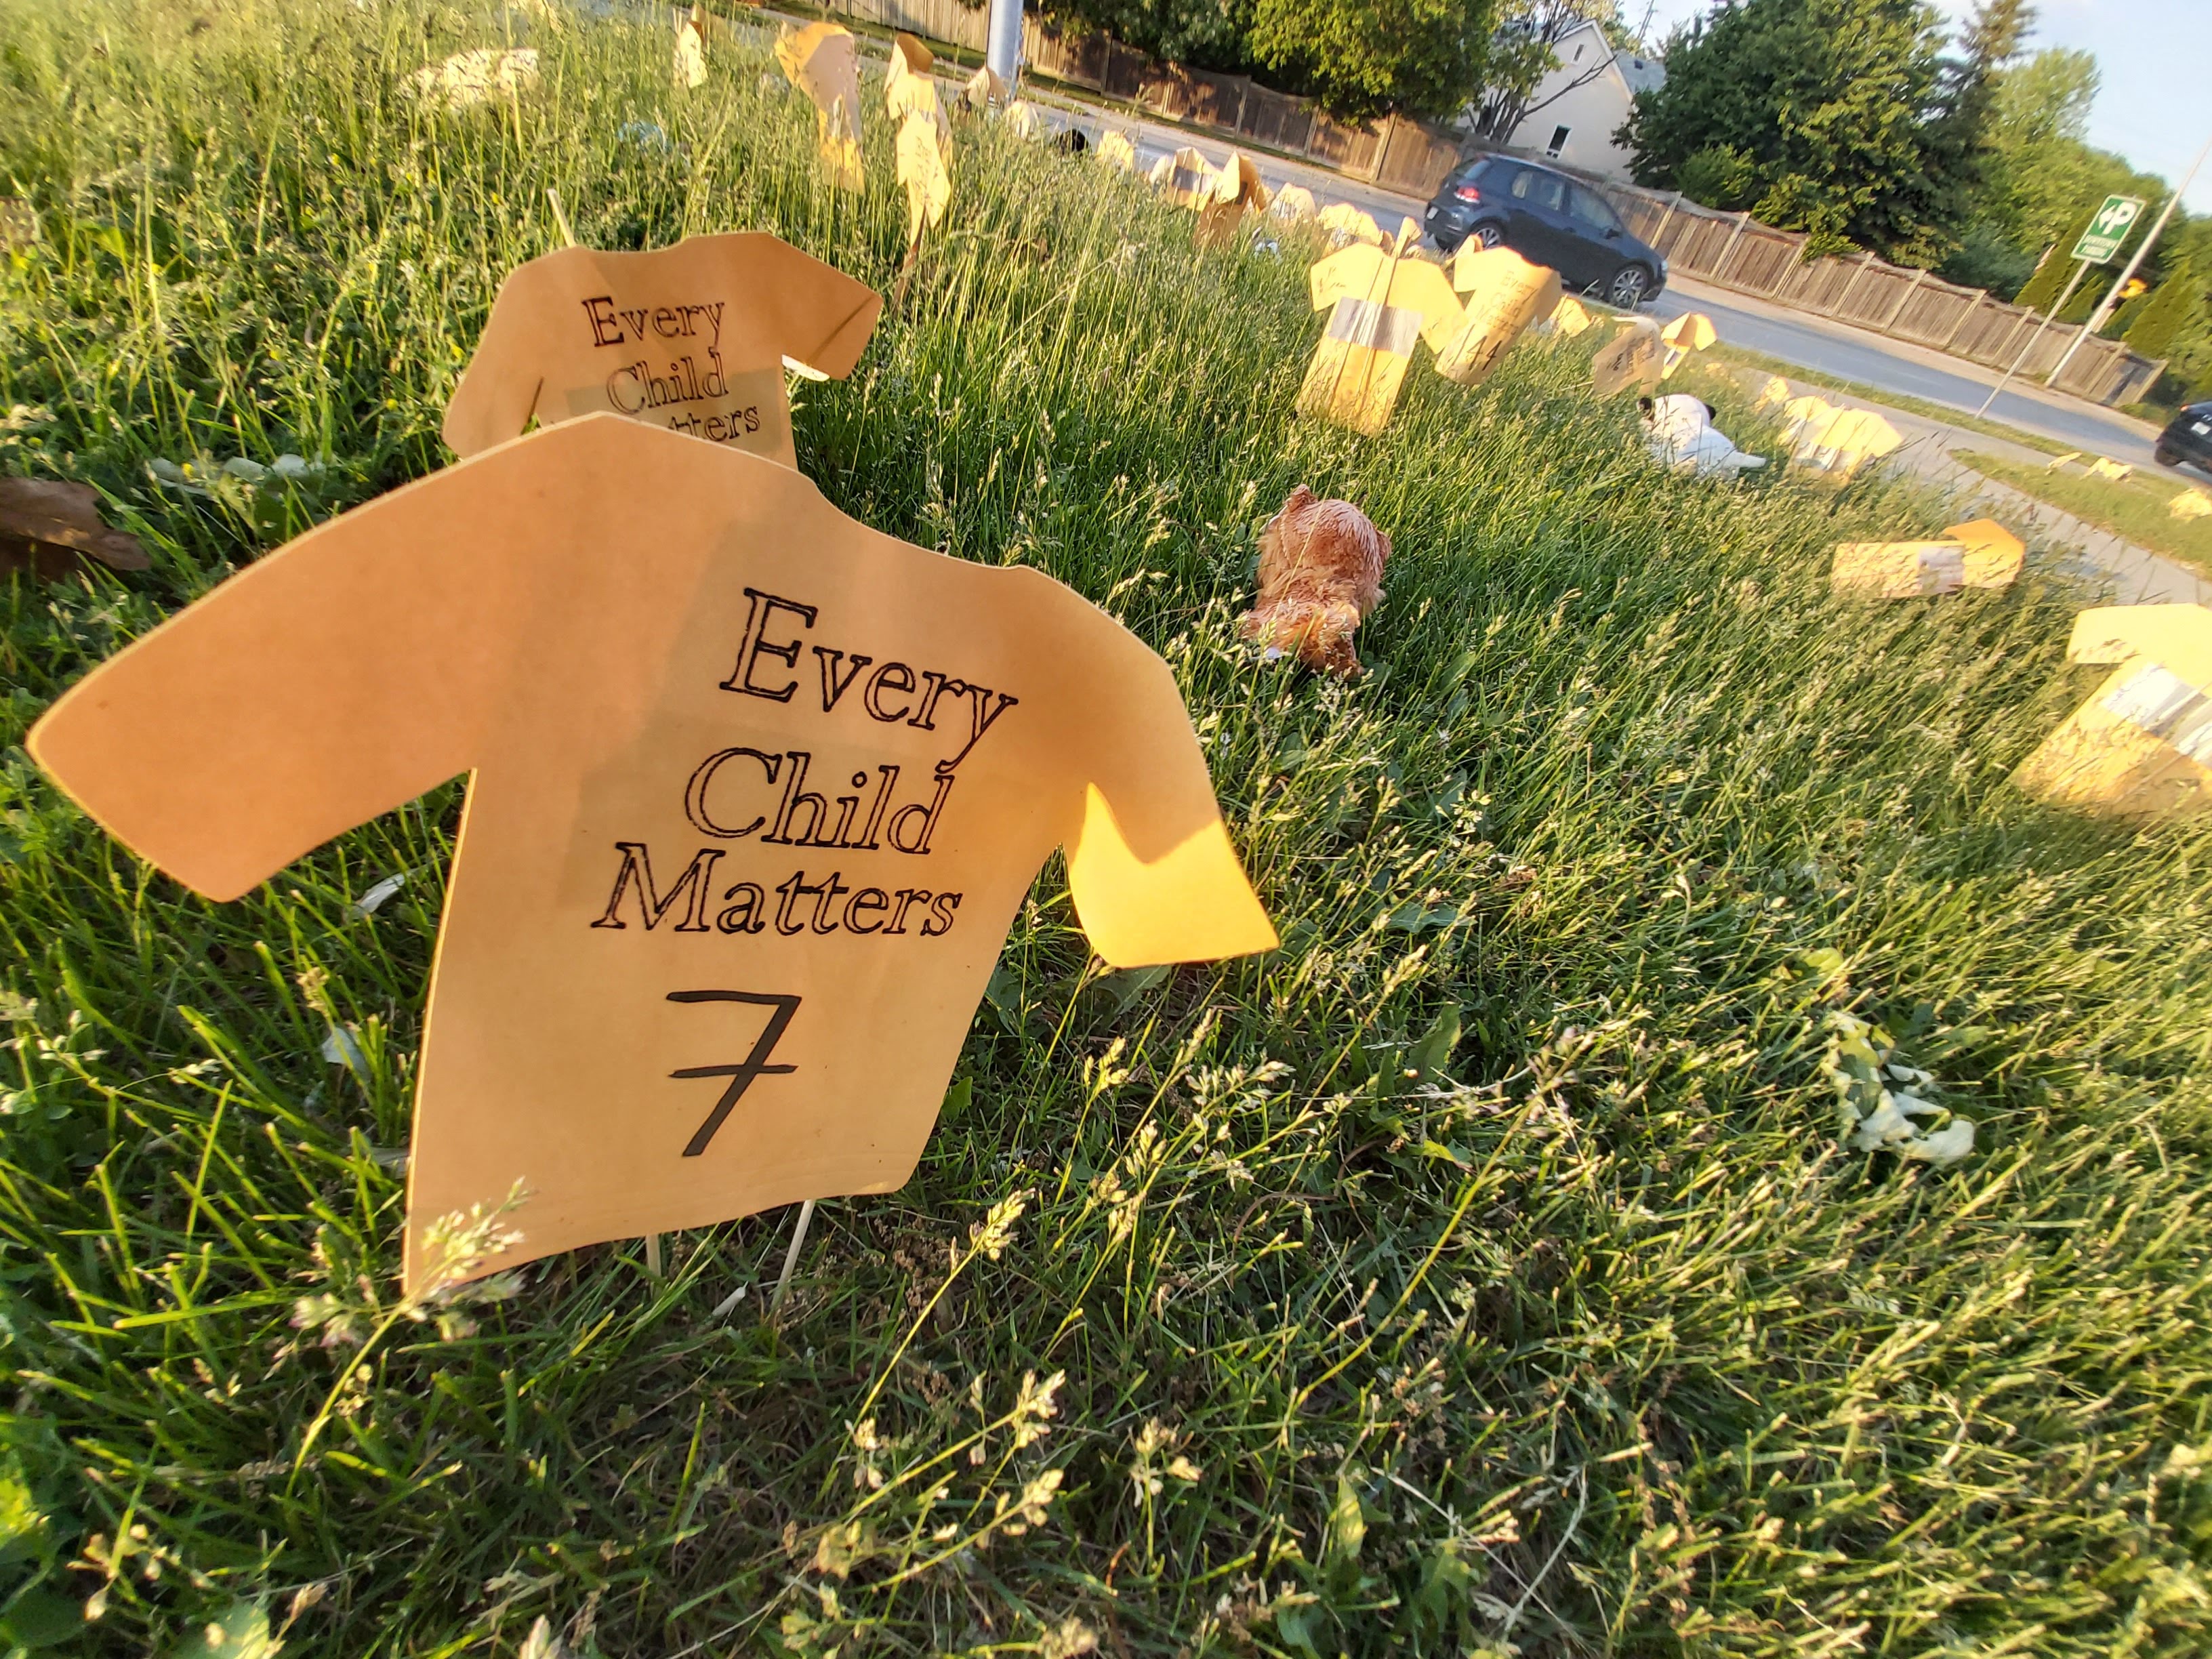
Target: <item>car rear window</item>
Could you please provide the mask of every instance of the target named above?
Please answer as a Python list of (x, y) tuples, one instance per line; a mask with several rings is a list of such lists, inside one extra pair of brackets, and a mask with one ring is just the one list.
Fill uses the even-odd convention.
[(1558, 176), (1525, 169), (1518, 171), (1513, 182), (1511, 194), (1516, 198), (1530, 200), (1536, 207), (1555, 211), (1562, 210), (1565, 180)]
[(1571, 188), (1571, 214), (1577, 218), (1594, 225), (1601, 230), (1616, 230), (1624, 228), (1621, 220), (1608, 204), (1593, 191), (1578, 185)]

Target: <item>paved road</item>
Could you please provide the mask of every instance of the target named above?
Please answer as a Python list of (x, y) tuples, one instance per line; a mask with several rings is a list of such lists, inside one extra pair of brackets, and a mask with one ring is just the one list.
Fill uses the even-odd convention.
[[(1875, 390), (1905, 394), (1971, 413), (1979, 409), (1999, 373), (1862, 330), (1766, 304), (1747, 296), (1685, 279), (1676, 282), (1651, 304), (1653, 313), (1666, 319), (1692, 309), (1708, 313), (1723, 339), (1799, 366), (1856, 382)], [(2153, 428), (2077, 399), (2044, 396), (2014, 384), (1998, 396), (1989, 416), (2093, 453), (2147, 467), (2153, 465)]]

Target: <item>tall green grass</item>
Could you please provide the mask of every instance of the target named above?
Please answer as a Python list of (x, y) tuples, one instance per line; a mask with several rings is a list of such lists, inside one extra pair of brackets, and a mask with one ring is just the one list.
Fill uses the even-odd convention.
[[(1096, 971), (1053, 866), (1017, 921), (922, 1168), (896, 1195), (825, 1203), (781, 1317), (763, 1312), (787, 1215), (671, 1237), (664, 1277), (629, 1243), (543, 1263), (520, 1298), (440, 1323), (392, 1317), (409, 1091), (458, 785), (338, 840), (235, 905), (205, 904), (124, 854), (37, 777), (19, 744), (38, 711), (95, 661), (306, 523), (441, 464), (437, 419), (504, 270), (555, 245), (550, 185), (588, 242), (631, 247), (732, 226), (771, 229), (888, 289), (903, 226), (878, 110), (865, 200), (817, 182), (808, 109), (730, 46), (698, 94), (672, 93), (661, 21), (544, 21), (407, 0), (22, 0), (0, 13), (0, 185), (34, 204), (41, 235), (0, 272), (0, 467), (93, 480), (155, 555), (150, 574), (7, 591), (0, 937), (8, 1018), (0, 1217), (7, 1365), (0, 1575), (10, 1640), (179, 1654), (210, 1624), (343, 1655), (514, 1652), (541, 1615), (579, 1653), (853, 1653), (2199, 1654), (2210, 1637), (2206, 1188), (2212, 843), (2204, 827), (2114, 828), (2044, 811), (2003, 779), (2092, 683), (2061, 659), (2075, 592), (2036, 572), (2009, 592), (1852, 608), (1826, 593), (1829, 545), (1942, 525), (1942, 503), (1877, 481), (1833, 495), (1770, 475), (1734, 489), (1661, 478), (1641, 459), (1630, 410), (1580, 396), (1589, 348), (1532, 342), (1471, 393), (1419, 370), (1390, 433), (1365, 441), (1292, 412), (1317, 326), (1297, 255), (1194, 254), (1188, 221), (1119, 178), (984, 128), (962, 135), (953, 211), (851, 381), (803, 389), (802, 462), (846, 511), (925, 545), (1048, 569), (1126, 619), (1175, 665), (1284, 949), (1266, 959), (1133, 975)], [(1261, 520), (1297, 481), (1360, 501), (1396, 542), (1355, 686), (1260, 662), (1233, 640)], [(1972, 1158), (1946, 1172), (1840, 1151), (1823, 1021), (1837, 1008), (1881, 1019), (1981, 1133)], [(540, 85), (485, 111), (428, 117), (392, 90), (424, 61), (510, 39), (544, 52)], [(179, 489), (147, 469), (293, 453), (325, 467), (298, 484)], [(399, 872), (407, 885), (371, 915), (352, 901)], [(1765, 434), (1739, 403), (1721, 421), (1750, 448)]]

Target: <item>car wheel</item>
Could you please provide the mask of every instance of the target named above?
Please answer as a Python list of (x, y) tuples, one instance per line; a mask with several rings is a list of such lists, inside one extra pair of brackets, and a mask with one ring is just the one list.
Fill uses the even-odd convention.
[(1486, 249), (1498, 247), (1503, 245), (1504, 240), (1502, 230), (1495, 224), (1485, 223), (1475, 226), (1469, 234), (1481, 246)]
[(1611, 304), (1621, 309), (1633, 311), (1640, 307), (1650, 288), (1651, 283), (1650, 273), (1640, 264), (1631, 264), (1623, 267), (1612, 279), (1607, 289), (1607, 298)]
[(2155, 447), (2154, 452), (2154, 461), (2158, 465), (2167, 467), (2178, 466), (2181, 459), (2178, 453), (2161, 447)]

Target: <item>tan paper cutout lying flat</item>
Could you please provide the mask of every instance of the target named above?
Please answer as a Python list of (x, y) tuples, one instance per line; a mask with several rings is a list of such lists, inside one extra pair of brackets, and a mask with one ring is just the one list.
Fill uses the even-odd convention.
[(2193, 604), (2096, 608), (2080, 614), (2069, 647), (2069, 661), (2119, 665), (2084, 705), (2059, 726), (2018, 769), (2012, 781), (2025, 791), (2053, 803), (2118, 817), (2191, 816), (2212, 811), (2212, 611)]
[(2081, 452), (2074, 451), (2063, 453), (2052, 458), (2045, 465), (2045, 471), (2061, 470), (2069, 463), (2078, 461), (2081, 458)]
[(477, 350), (447, 410), (443, 436), (456, 453), (470, 456), (520, 434), (534, 417), (542, 426), (608, 410), (797, 465), (781, 363), (787, 357), (841, 378), (850, 371), (874, 329), (883, 302), (873, 290), (765, 233), (735, 233), (689, 239), (669, 248), (644, 252), (603, 252), (578, 246), (563, 249), (519, 266), (501, 285)]
[(1792, 446), (1792, 471), (1825, 475), (1828, 481), (1840, 483), (1850, 480), (1866, 462), (1893, 453), (1902, 442), (1902, 436), (1881, 415), (1871, 410), (1837, 408), (1815, 396), (1792, 400), (1785, 408), (1785, 434)]
[(866, 183), (860, 146), (858, 67), (855, 46), (850, 32), (837, 25), (822, 21), (795, 30), (787, 27), (775, 43), (775, 58), (787, 78), (806, 94), (816, 108), (819, 150), (823, 171), (833, 185), (857, 192), (864, 192)]
[(501, 99), (513, 99), (538, 81), (538, 52), (530, 48), (506, 51), (480, 47), (452, 55), (439, 64), (416, 70), (400, 83), (400, 90), (428, 110), (454, 114)]
[(2202, 490), (2193, 488), (2184, 490), (2174, 497), (2169, 504), (2169, 515), (2179, 519), (2191, 519), (2212, 516), (2212, 496), (2206, 495)]
[(1109, 130), (1102, 134), (1097, 147), (1097, 159), (1103, 164), (1125, 172), (1134, 173), (1139, 166), (1135, 146), (1127, 133), (1117, 130)]
[(1953, 593), (1965, 587), (1995, 589), (2011, 586), (2024, 566), (2025, 544), (2002, 525), (1984, 518), (1949, 527), (1942, 541), (1840, 544), (1835, 550), (1831, 587), (1841, 596), (1875, 599), (1895, 599)]
[(1269, 210), (1273, 216), (1288, 222), (1297, 223), (1315, 219), (1319, 212), (1311, 190), (1301, 185), (1291, 184), (1285, 185), (1275, 193)]
[(1383, 430), (1394, 410), (1417, 339), (1426, 339), (1432, 351), (1442, 351), (1462, 321), (1462, 309), (1443, 268), (1426, 261), (1402, 257), (1410, 237), (1389, 250), (1358, 245), (1348, 246), (1313, 264), (1308, 274), (1313, 307), (1331, 313), (1301, 388), (1298, 410), (1372, 435)]
[(424, 1229), (441, 1217), (528, 1191), (514, 1222), (526, 1241), (483, 1272), (598, 1241), (714, 1223), (804, 1199), (895, 1189), (914, 1170), (1006, 930), (1048, 854), (1064, 846), (1076, 915), (1105, 960), (1126, 967), (1244, 955), (1277, 942), (1224, 828), (1204, 758), (1168, 666), (1104, 613), (1032, 568), (976, 565), (903, 544), (842, 517), (795, 471), (603, 416), (536, 433), (344, 514), (238, 574), (71, 689), (33, 730), (28, 747), (63, 789), (125, 845), (210, 898), (240, 896), (320, 843), (462, 773), (472, 774), (438, 944), (417, 1086), (407, 1226), (407, 1288), (425, 1289)]
[(2115, 482), (2124, 482), (2131, 476), (2133, 470), (2131, 465), (2115, 462), (2106, 458), (2099, 457), (2091, 463), (2088, 471), (2091, 475), (2104, 477)]
[(1831, 586), (1838, 596), (1872, 599), (1899, 599), (1957, 592), (1963, 584), (1965, 549), (1949, 540), (1881, 544), (1844, 544), (1835, 548)]
[(1561, 298), (1548, 319), (1553, 329), (1561, 336), (1568, 337), (1577, 336), (1592, 326), (1591, 314), (1579, 300), (1571, 295)]
[(1792, 394), (1788, 382), (1781, 377), (1770, 375), (1765, 380), (1753, 401), (1753, 409), (1759, 410), (1785, 406), (1790, 401)]
[(1245, 213), (1264, 213), (1270, 199), (1255, 164), (1242, 154), (1232, 150), (1212, 177), (1197, 206), (1199, 214), (1194, 243), (1200, 247), (1224, 247), (1237, 240)]
[(708, 78), (706, 61), (706, 42), (707, 16), (703, 6), (695, 4), (690, 12), (678, 23), (673, 69), (673, 82), (679, 89), (696, 89), (704, 85)]
[(1667, 348), (1660, 371), (1662, 380), (1670, 376), (1690, 353), (1706, 349), (1717, 341), (1717, 334), (1710, 319), (1701, 313), (1690, 312), (1674, 319), (1662, 330), (1662, 338)]
[(1656, 389), (1660, 381), (1660, 366), (1663, 346), (1657, 326), (1646, 319), (1635, 319), (1597, 353), (1592, 362), (1592, 392), (1601, 399), (1632, 389), (1648, 392)]
[(1035, 104), (1018, 98), (1005, 106), (1004, 117), (1007, 129), (1024, 140), (1037, 140), (1049, 136), (1053, 131), (1051, 124)]
[(1340, 202), (1329, 204), (1316, 216), (1318, 224), (1341, 246), (1352, 243), (1383, 247), (1388, 240), (1370, 216), (1348, 204)]
[(1453, 287), (1463, 297), (1463, 320), (1437, 358), (1437, 372), (1456, 383), (1473, 386), (1486, 378), (1523, 331), (1537, 319), (1553, 314), (1562, 298), (1557, 272), (1526, 260), (1509, 247), (1486, 248), (1469, 238), (1449, 265)]
[(1948, 527), (1944, 537), (1963, 548), (1962, 583), (1967, 587), (2001, 588), (2013, 585), (2024, 568), (2026, 545), (2016, 535), (1993, 520), (1981, 519)]
[(98, 495), (92, 486), (77, 482), (0, 477), (0, 581), (13, 571), (26, 570), (44, 580), (64, 580), (78, 573), (81, 555), (118, 570), (144, 570), (151, 563), (139, 542), (128, 533), (108, 527), (100, 515)]

